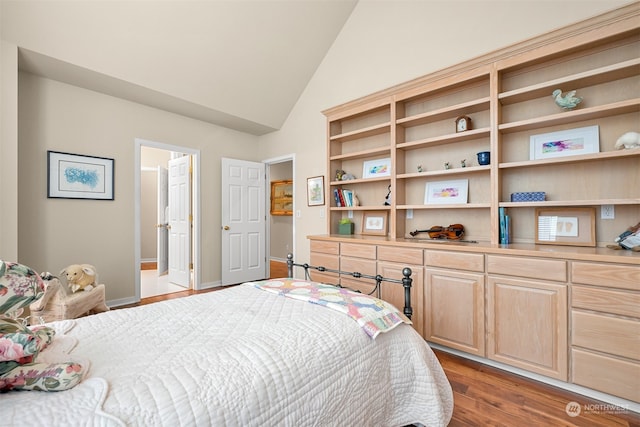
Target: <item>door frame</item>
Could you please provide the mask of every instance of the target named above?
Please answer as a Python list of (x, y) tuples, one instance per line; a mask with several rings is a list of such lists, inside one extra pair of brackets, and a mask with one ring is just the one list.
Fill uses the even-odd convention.
[(192, 166), (192, 189), (193, 193), (192, 204), (192, 231), (193, 243), (192, 241), (193, 255), (192, 259), (194, 276), (193, 277), (193, 290), (201, 290), (201, 223), (200, 178), (200, 150), (196, 149), (152, 141), (139, 138), (134, 138), (134, 249), (135, 275), (134, 279), (135, 285), (135, 302), (140, 301), (141, 297), (141, 187), (141, 147), (146, 146), (159, 149), (184, 153), (192, 156), (193, 161)]
[[(296, 185), (297, 181), (296, 176), (296, 170), (295, 153), (289, 154), (264, 160), (262, 162), (266, 165), (265, 195), (270, 195), (270, 184), (271, 180), (270, 173), (270, 169), (271, 165), (291, 161), (292, 165), (293, 189), (294, 199), (293, 199), (292, 244), (292, 248), (291, 252), (296, 260), (296, 219), (299, 217), (300, 213), (297, 208)], [(265, 241), (266, 273), (268, 278), (270, 276), (270, 244), (271, 226), (266, 227)], [(270, 197), (265, 197), (267, 205), (265, 208), (265, 212), (270, 212)]]

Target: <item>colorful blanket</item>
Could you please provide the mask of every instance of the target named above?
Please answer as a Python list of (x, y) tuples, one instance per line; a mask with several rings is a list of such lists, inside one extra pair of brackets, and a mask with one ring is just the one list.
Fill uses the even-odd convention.
[(379, 333), (390, 331), (400, 324), (404, 323), (411, 324), (411, 321), (392, 305), (384, 301), (374, 297), (331, 285), (293, 279), (278, 279), (260, 282), (256, 282), (255, 286), (259, 289), (284, 296), (320, 305), (348, 315), (356, 321), (373, 340)]

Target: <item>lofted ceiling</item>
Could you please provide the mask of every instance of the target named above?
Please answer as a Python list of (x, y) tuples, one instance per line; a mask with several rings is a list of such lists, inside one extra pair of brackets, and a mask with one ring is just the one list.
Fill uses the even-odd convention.
[(16, 44), (19, 49), (19, 68), (24, 71), (252, 134), (261, 135), (280, 128), (355, 7), (357, 0), (177, 0), (173, 1), (139, 0), (118, 1), (112, 0), (78, 1), (46, 0), (2, 0), (0, 7), (2, 39)]

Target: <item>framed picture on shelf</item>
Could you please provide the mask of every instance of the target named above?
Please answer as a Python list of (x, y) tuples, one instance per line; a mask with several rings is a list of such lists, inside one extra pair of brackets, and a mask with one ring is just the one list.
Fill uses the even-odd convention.
[(391, 175), (391, 158), (383, 158), (385, 159), (380, 159), (368, 161), (363, 162), (363, 171), (362, 178), (386, 177)]
[(535, 215), (535, 225), (536, 229), (535, 244), (546, 244), (596, 247), (595, 234), (595, 208), (589, 208), (576, 207), (574, 208), (536, 208)]
[(366, 235), (386, 235), (387, 233), (388, 211), (366, 211), (363, 215), (362, 227), (361, 234)]
[(324, 185), (324, 176), (316, 176), (318, 177), (307, 178), (307, 198), (308, 206), (320, 206), (325, 204)]
[(535, 160), (562, 157), (595, 153), (599, 153), (599, 127), (596, 125), (585, 127), (530, 136), (530, 160)]
[(270, 211), (271, 215), (291, 216), (293, 212), (293, 180), (280, 180), (271, 182), (271, 209)]
[(434, 182), (427, 182), (425, 189), (424, 205), (435, 204), (466, 204), (468, 201), (468, 179), (464, 179), (462, 180), (454, 180)]
[(48, 192), (48, 198), (82, 199), (101, 200), (114, 200), (114, 159), (58, 152), (47, 151), (47, 164), (48, 172), (47, 176)]

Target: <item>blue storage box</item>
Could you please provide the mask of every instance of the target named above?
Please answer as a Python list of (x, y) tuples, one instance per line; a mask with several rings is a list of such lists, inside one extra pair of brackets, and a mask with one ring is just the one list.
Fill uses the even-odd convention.
[(511, 194), (511, 202), (528, 202), (541, 201), (545, 201), (546, 197), (546, 192), (517, 192)]

